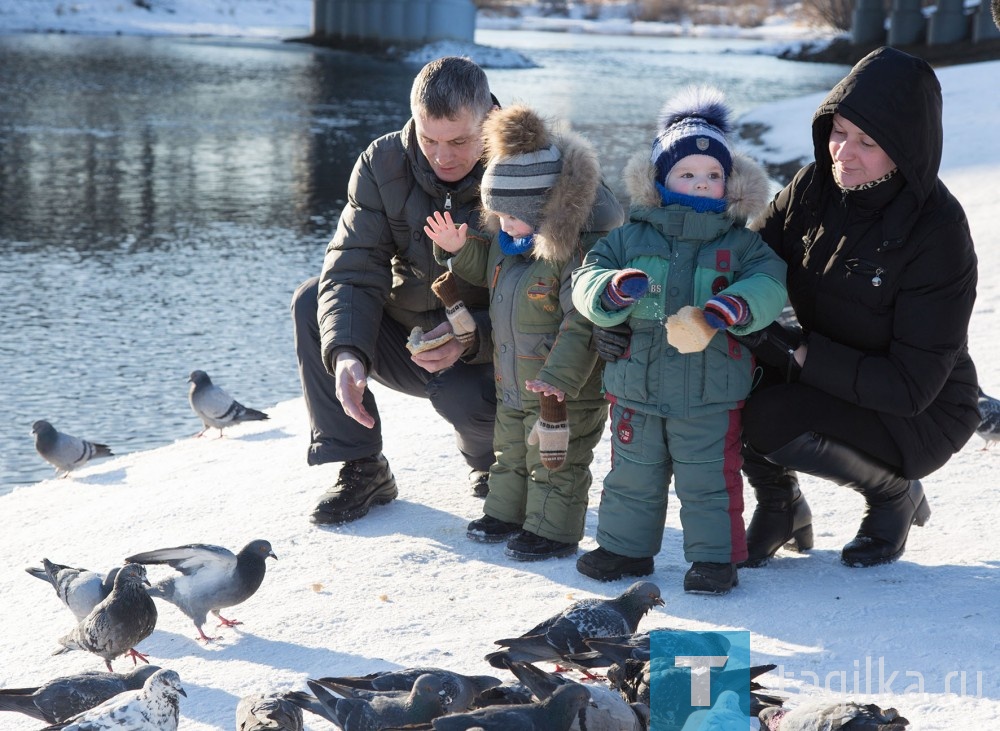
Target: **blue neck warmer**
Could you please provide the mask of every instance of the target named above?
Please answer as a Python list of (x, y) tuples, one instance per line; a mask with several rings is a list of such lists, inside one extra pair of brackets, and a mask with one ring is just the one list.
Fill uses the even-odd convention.
[(726, 198), (718, 199), (687, 195), (668, 191), (661, 183), (655, 182), (656, 188), (660, 195), (663, 205), (678, 204), (691, 208), (697, 212), (707, 212), (724, 213), (727, 206)]
[(502, 230), (500, 230), (498, 236), (501, 249), (505, 255), (512, 255), (525, 254), (532, 249), (534, 241), (534, 235), (516, 239), (513, 238)]

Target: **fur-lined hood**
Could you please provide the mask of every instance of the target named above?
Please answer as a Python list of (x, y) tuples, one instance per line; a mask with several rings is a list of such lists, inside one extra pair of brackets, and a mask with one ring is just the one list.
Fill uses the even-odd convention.
[[(568, 261), (579, 246), (581, 231), (605, 231), (620, 224), (620, 209), (616, 212), (617, 220), (603, 209), (611, 206), (599, 194), (601, 171), (596, 150), (588, 140), (568, 129), (554, 130), (526, 106), (516, 105), (492, 112), (484, 126), (484, 146), (487, 159), (512, 156), (553, 144), (560, 150), (562, 165), (561, 172), (549, 192), (541, 212), (539, 230), (535, 235), (531, 256), (558, 263)], [(499, 230), (498, 211), (483, 210), (486, 230), (493, 235)], [(529, 141), (525, 135), (526, 129), (536, 132)]]
[[(765, 212), (772, 197), (769, 180), (763, 168), (747, 155), (737, 152), (733, 154), (733, 172), (726, 181), (727, 214), (736, 221), (744, 225), (755, 220)], [(660, 207), (663, 202), (655, 185), (655, 167), (647, 150), (634, 154), (628, 162), (623, 172), (624, 183), (633, 206)]]

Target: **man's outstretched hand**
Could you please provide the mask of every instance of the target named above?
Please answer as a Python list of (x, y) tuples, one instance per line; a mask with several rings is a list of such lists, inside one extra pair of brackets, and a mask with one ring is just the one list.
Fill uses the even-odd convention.
[(363, 363), (354, 355), (348, 352), (343, 352), (337, 356), (335, 367), (336, 395), (347, 415), (366, 428), (373, 428), (375, 421), (362, 405), (362, 401), (367, 385), (367, 377)]

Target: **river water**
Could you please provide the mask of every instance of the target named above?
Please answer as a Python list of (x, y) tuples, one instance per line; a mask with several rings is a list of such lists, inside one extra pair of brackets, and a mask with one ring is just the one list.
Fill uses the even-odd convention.
[[(201, 368), (245, 405), (261, 408), (300, 395), (288, 311), (289, 296), (300, 281), (317, 273), (340, 210), (353, 160), (371, 139), (400, 127), (408, 115), (408, 90), (417, 67), (349, 53), (276, 42), (25, 34), (0, 36), (0, 440), (0, 494), (54, 474), (32, 449), (31, 423), (43, 417), (65, 432), (108, 443), (118, 455), (168, 444), (202, 428), (187, 402), (187, 373)], [(619, 192), (617, 176), (631, 152), (649, 144), (659, 105), (681, 85), (703, 81), (724, 88), (737, 114), (766, 101), (828, 89), (847, 67), (782, 61), (761, 52), (764, 43), (740, 40), (639, 38), (511, 31), (479, 31), (477, 43), (517, 49), (539, 65), (533, 69), (488, 69), (492, 88), (502, 103), (521, 101), (566, 120), (596, 143), (608, 178)]]

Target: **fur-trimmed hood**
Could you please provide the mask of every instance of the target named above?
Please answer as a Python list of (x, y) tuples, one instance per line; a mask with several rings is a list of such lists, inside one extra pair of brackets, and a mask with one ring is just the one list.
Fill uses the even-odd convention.
[[(535, 236), (531, 256), (554, 262), (567, 262), (580, 244), (580, 234), (584, 231), (604, 231), (619, 225), (621, 213), (616, 200), (612, 206), (598, 191), (607, 189), (600, 185), (601, 172), (597, 154), (593, 145), (582, 136), (568, 129), (554, 130), (529, 109), (522, 106), (514, 106), (492, 112), (484, 127), (485, 154), (489, 160), (527, 152), (524, 135), (525, 124), (544, 124), (544, 133), (534, 140), (535, 149), (552, 143), (561, 153), (562, 169), (546, 198), (540, 217), (539, 229)], [(486, 230), (493, 235), (499, 230), (498, 211), (483, 210)]]
[[(753, 221), (764, 213), (772, 197), (769, 180), (763, 168), (751, 158), (743, 153), (734, 152), (732, 173), (726, 181), (726, 213), (736, 221), (745, 224)], [(663, 204), (660, 195), (655, 186), (656, 169), (650, 158), (648, 151), (641, 151), (633, 155), (626, 165), (623, 174), (626, 189), (633, 206), (659, 207)]]

